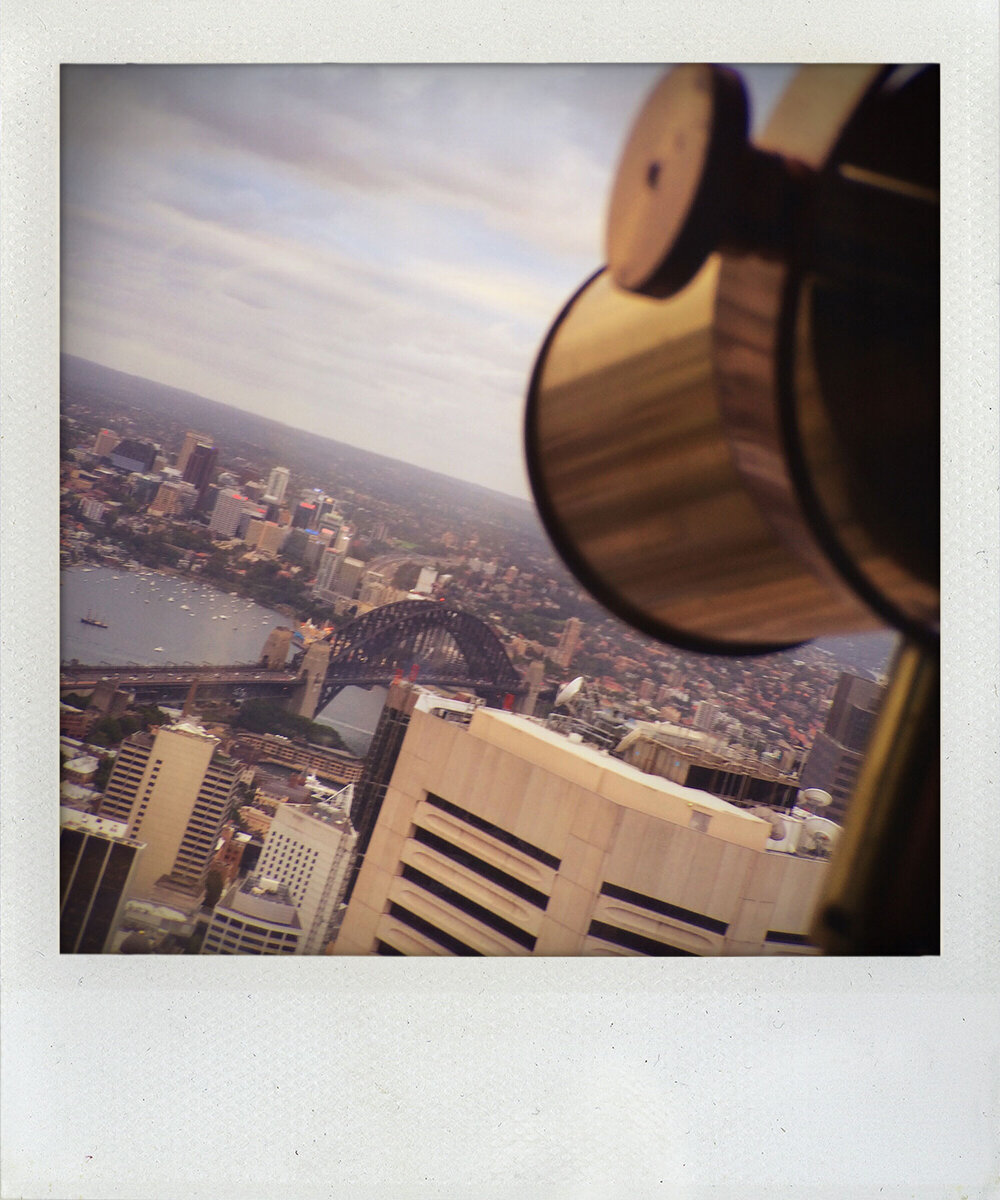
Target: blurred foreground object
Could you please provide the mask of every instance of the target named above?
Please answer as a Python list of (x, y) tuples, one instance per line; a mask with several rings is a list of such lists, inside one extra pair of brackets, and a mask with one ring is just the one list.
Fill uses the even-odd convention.
[[(871, 753), (883, 766), (860, 780), (856, 806), (918, 804), (937, 806), (939, 786), (916, 788), (911, 770), (889, 763), (905, 728), (936, 747), (939, 614), (939, 74), (936, 66), (816, 65), (797, 72), (756, 144), (748, 141), (749, 105), (740, 74), (721, 67), (686, 65), (667, 73), (639, 114), (623, 153), (608, 209), (607, 266), (585, 283), (560, 314), (542, 346), (529, 388), (526, 422), (527, 466), (543, 521), (571, 570), (605, 606), (644, 632), (688, 650), (737, 654), (772, 651), (816, 637), (893, 626), (907, 639), (900, 663), (914, 695), (885, 705), (899, 727), (878, 723)], [(874, 892), (847, 867), (852, 882), (822, 908), (838, 928), (820, 940), (843, 953), (935, 951), (937, 907), (920, 930), (880, 927), (850, 907), (868, 904)], [(865, 871), (884, 871), (890, 850), (869, 833)], [(871, 825), (883, 830), (899, 856), (900, 822), (886, 819)]]

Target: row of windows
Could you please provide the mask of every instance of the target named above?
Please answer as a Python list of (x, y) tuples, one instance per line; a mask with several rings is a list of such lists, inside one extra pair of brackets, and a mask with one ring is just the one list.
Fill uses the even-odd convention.
[(588, 929), (588, 935), (651, 956), (696, 956), (689, 952), (659, 941), (601, 921), (592, 920)]
[(654, 912), (671, 917), (710, 931), (725, 935), (728, 929), (728, 923), (623, 887), (605, 882), (601, 888), (601, 894), (626, 901), (638, 907), (642, 907)]
[(812, 944), (808, 936), (804, 934), (792, 933), (772, 930), (767, 932), (765, 938), (765, 942), (794, 945), (808, 945)]
[(425, 797), (429, 804), (461, 820), (471, 826), (518, 850), (522, 853), (556, 870), (561, 866), (561, 860), (531, 843), (429, 791)]
[(420, 827), (415, 827), (412, 834), (413, 839), (533, 904), (544, 911), (547, 907), (549, 896), (464, 849), (431, 832)]
[(404, 924), (422, 934), (454, 955), (463, 956), (482, 956), (481, 952), (473, 949), (452, 935), (439, 929), (430, 922), (397, 903), (391, 902), (389, 906), (389, 914)]
[(441, 899), (463, 912), (528, 949), (533, 950), (536, 943), (536, 938), (511, 922), (493, 912), (489, 909), (473, 901), (414, 867), (404, 864), (401, 873), (402, 877)]

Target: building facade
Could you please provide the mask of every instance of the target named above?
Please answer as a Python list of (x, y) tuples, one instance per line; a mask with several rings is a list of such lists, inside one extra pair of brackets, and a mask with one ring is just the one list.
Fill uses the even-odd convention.
[(353, 786), (337, 790), (324, 788), (314, 779), (307, 784), (315, 800), (307, 805), (282, 804), (277, 806), (257, 867), (258, 873), (285, 886), (297, 910), (302, 932), (298, 953), (319, 955), (335, 937), (357, 837), (350, 822), (349, 811)]
[(209, 524), (209, 531), (218, 534), (223, 537), (232, 537), (236, 534), (244, 508), (249, 502), (248, 496), (233, 489), (223, 489), (217, 496)]
[(234, 883), (216, 906), (200, 950), (200, 954), (235, 955), (292, 955), (300, 952), (302, 932), (296, 908), (285, 886), (259, 875), (252, 875), (242, 882)]
[(654, 777), (517, 715), (478, 707), (466, 725), (433, 715), (420, 700), (411, 716), (334, 951), (339, 954), (524, 955), (712, 955), (812, 953), (807, 930), (828, 863), (824, 859), (772, 851), (772, 822), (707, 794)]
[(109, 952), (136, 867), (144, 848), (142, 844), (130, 836), (124, 824), (64, 807), (61, 811), (60, 847), (60, 952), (65, 953), (100, 953)]
[(800, 786), (804, 789), (819, 788), (829, 793), (833, 800), (825, 812), (832, 820), (841, 821), (847, 809), (879, 708), (885, 693), (885, 687), (873, 681), (845, 672), (839, 679), (824, 727), (816, 737), (802, 770)]
[(157, 730), (154, 734), (138, 733), (124, 740), (106, 788), (100, 810), (102, 816), (126, 823), (130, 839), (145, 841), (147, 849), (131, 883), (129, 895), (149, 897), (157, 886), (169, 886), (196, 898), (200, 894), (223, 825), (228, 817), (243, 767), (220, 753), (218, 740), (193, 723), (184, 722)]
[(290, 478), (290, 473), (287, 468), (278, 466), (271, 469), (265, 493), (265, 499), (279, 505), (284, 501)]

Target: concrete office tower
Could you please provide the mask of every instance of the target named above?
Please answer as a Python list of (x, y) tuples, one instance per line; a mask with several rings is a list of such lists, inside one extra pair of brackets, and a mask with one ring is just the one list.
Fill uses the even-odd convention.
[(236, 534), (244, 508), (249, 502), (248, 497), (244, 494), (233, 489), (224, 489), (218, 494), (209, 524), (209, 531), (230, 538)]
[(60, 952), (65, 953), (108, 953), (135, 869), (144, 847), (128, 834), (125, 824), (63, 807), (60, 818)]
[(248, 540), (251, 528), (256, 523), (262, 523), (266, 520), (267, 508), (255, 504), (247, 499), (239, 517), (234, 536), (239, 539)]
[(183, 722), (158, 729), (155, 734), (138, 733), (125, 739), (108, 782), (100, 810), (102, 816), (128, 823), (128, 837), (145, 842), (147, 847), (130, 887), (129, 894), (149, 898), (157, 886), (175, 889), (197, 899), (200, 894), (220, 831), (227, 818), (243, 766), (225, 757), (219, 749), (219, 741), (194, 723)]
[(694, 714), (693, 727), (700, 731), (711, 731), (716, 716), (721, 712), (718, 706), (706, 700), (700, 700), (694, 706)]
[(313, 599), (332, 600), (335, 594), (333, 590), (334, 581), (343, 556), (331, 546), (324, 550), (321, 555), (319, 561), (316, 580), (312, 592)]
[(288, 955), (300, 952), (302, 932), (298, 914), (287, 887), (260, 875), (255, 875), (231, 886), (215, 909), (201, 948), (200, 954), (261, 955)]
[(361, 578), (365, 570), (365, 563), (360, 560), (344, 557), (334, 580), (333, 589), (335, 593), (348, 599), (353, 599), (359, 587)]
[(568, 668), (578, 645), (580, 637), (581, 623), (579, 619), (571, 617), (566, 622), (553, 658), (556, 663), (564, 668)]
[(269, 669), (279, 669), (285, 666), (292, 640), (293, 630), (288, 627), (280, 626), (271, 630), (264, 645), (261, 656), (261, 664)]
[(284, 545), (291, 526), (281, 526), (274, 522), (268, 521), (263, 523), (256, 542), (257, 553), (271, 557), (275, 557), (279, 555)]
[(357, 879), (358, 872), (370, 842), (416, 702), (422, 694), (422, 690), (406, 682), (396, 681), (391, 686), (368, 750), (364, 774), (354, 789), (350, 813), (353, 826), (357, 832), (356, 856), (349, 879), (346, 898), (349, 899)]
[(528, 716), (534, 715), (539, 694), (544, 683), (544, 663), (540, 660), (535, 660), (528, 664), (525, 674), (529, 687), (521, 702), (519, 711)]
[(106, 429), (102, 429), (95, 439), (92, 449), (92, 453), (99, 457), (104, 457), (110, 455), (121, 439), (113, 431)]
[(176, 462), (176, 468), (183, 475), (196, 446), (201, 445), (207, 447), (213, 447), (213, 441), (212, 436), (194, 431), (188, 431), (185, 436), (184, 441)]
[(154, 499), (151, 503), (148, 510), (151, 515), (172, 515), (190, 512), (194, 507), (197, 500), (197, 493), (191, 484), (180, 482), (164, 482), (160, 486)]
[(848, 805), (885, 690), (884, 686), (849, 673), (840, 676), (823, 730), (818, 734), (803, 767), (800, 782), (801, 789), (818, 788), (829, 793), (834, 800), (822, 813), (834, 821), (841, 821)]
[(314, 802), (306, 805), (281, 804), (278, 808), (266, 837), (257, 868), (258, 874), (285, 886), (297, 909), (302, 931), (298, 952), (307, 955), (320, 954), (335, 937), (342, 913), (341, 907), (356, 843), (356, 835), (349, 818), (349, 809), (353, 794), (353, 784), (339, 790), (324, 787), (313, 777), (306, 782)]
[(335, 948), (337, 954), (586, 955), (705, 955), (811, 953), (806, 933), (828, 863), (822, 859), (771, 851), (772, 823), (704, 793), (651, 776), (517, 715), (478, 707), (466, 726), (424, 710), (432, 701), (417, 700)]
[(264, 499), (280, 505), (284, 500), (290, 477), (290, 471), (284, 467), (276, 467), (271, 470), (269, 477)]

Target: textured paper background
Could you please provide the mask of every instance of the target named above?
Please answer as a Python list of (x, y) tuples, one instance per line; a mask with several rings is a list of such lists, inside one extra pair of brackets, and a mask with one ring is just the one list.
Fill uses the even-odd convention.
[[(48, 4), (9, 0), (2, 8), (2, 471), (2, 691), (3, 1197), (589, 1197), (752, 1198), (982, 1197), (1000, 1195), (1000, 1047), (997, 1013), (998, 878), (997, 361), (997, 27), (993, 1), (950, 3), (814, 4), (620, 3), (419, 3), (197, 2)], [(944, 952), (939, 960), (682, 960), (435, 962), (391, 959), (293, 961), (62, 958), (57, 954), (55, 825), (58, 638), (58, 68), (59, 62), (472, 61), (487, 60), (942, 61), (943, 74), (945, 618), (944, 701)]]

